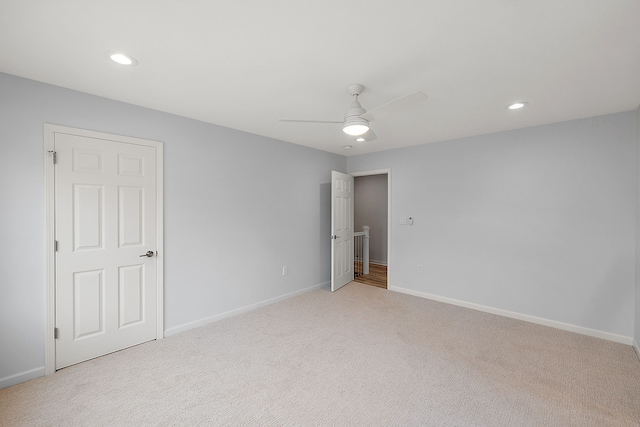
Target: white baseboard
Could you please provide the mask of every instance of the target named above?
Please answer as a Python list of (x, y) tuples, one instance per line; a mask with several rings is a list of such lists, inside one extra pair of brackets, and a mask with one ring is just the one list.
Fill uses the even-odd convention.
[(371, 260), (370, 258), (370, 264), (373, 264), (387, 266), (387, 262), (375, 260)]
[(8, 387), (41, 377), (45, 376), (45, 367), (44, 366), (16, 374), (0, 379), (0, 389)]
[(636, 354), (640, 360), (640, 346), (634, 339), (633, 345), (634, 351), (635, 349)]
[(221, 320), (225, 318), (232, 317), (268, 305), (288, 299), (320, 288), (330, 286), (330, 282), (326, 282), (286, 294), (236, 309), (198, 320), (186, 323), (176, 327), (169, 328), (164, 331), (164, 336), (167, 337), (173, 335), (198, 327)]
[(394, 291), (424, 298), (467, 308), (511, 318), (558, 329), (573, 332), (606, 340), (629, 345), (633, 345), (633, 338), (588, 328), (538, 317), (500, 309), (468, 302), (426, 293), (409, 289), (391, 286), (387, 289)]

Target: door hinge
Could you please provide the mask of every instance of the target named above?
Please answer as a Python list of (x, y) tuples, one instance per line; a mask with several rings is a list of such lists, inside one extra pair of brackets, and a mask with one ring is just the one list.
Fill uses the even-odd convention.
[(58, 339), (59, 335), (59, 331), (57, 327), (55, 328), (54, 329), (54, 339)]
[(58, 250), (58, 241), (56, 240), (54, 240), (54, 252), (57, 252)]
[(57, 152), (56, 152), (52, 150), (49, 150), (51, 151), (47, 151), (52, 154), (52, 160), (53, 164), (56, 164), (57, 162)]

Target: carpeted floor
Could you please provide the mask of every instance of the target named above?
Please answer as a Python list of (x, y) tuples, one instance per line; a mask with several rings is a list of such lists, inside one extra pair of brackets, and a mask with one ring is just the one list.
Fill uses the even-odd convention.
[(0, 390), (0, 426), (117, 426), (122, 425), (305, 426), (640, 426), (640, 363), (632, 347), (406, 295), (352, 282), (335, 294), (323, 289), (155, 342), (151, 342), (61, 370), (54, 375)]

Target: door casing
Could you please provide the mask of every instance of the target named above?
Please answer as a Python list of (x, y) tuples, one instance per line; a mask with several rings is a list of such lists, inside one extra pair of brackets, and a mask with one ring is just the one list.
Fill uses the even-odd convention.
[(45, 375), (52, 375), (55, 371), (55, 339), (54, 335), (55, 321), (55, 199), (55, 178), (53, 156), (56, 133), (62, 133), (125, 143), (154, 147), (156, 151), (157, 190), (156, 199), (157, 223), (156, 231), (157, 237), (157, 318), (156, 323), (157, 327), (156, 340), (164, 337), (163, 261), (164, 257), (163, 244), (163, 143), (155, 141), (62, 126), (49, 124), (44, 124), (44, 159), (45, 181), (46, 249), (46, 288)]

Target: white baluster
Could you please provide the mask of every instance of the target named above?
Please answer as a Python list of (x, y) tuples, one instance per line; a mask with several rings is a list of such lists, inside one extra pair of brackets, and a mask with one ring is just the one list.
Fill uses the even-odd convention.
[(368, 226), (363, 226), (363, 230), (364, 234), (363, 239), (363, 274), (365, 275), (369, 274), (369, 241), (370, 237), (369, 233), (370, 227)]

